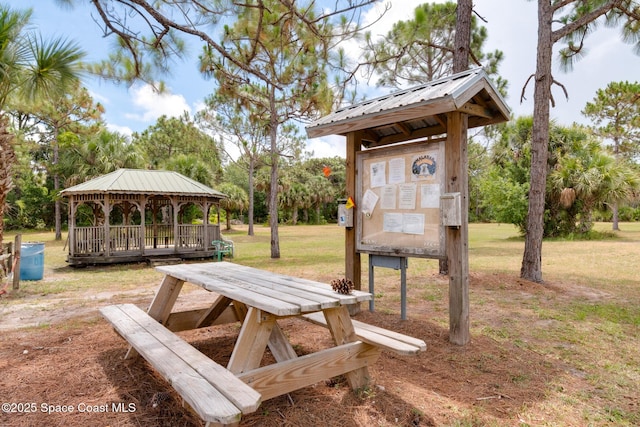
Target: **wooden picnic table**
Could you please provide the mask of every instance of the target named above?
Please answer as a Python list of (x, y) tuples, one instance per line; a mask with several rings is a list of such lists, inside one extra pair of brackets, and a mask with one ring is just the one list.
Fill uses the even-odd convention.
[[(347, 305), (371, 300), (371, 293), (357, 291), (344, 295), (333, 291), (328, 284), (265, 271), (228, 262), (185, 264), (155, 267), (166, 276), (146, 313), (130, 304), (103, 307), (102, 313), (132, 346), (131, 354), (139, 353), (163, 375), (208, 425), (233, 425), (239, 422), (241, 415), (255, 411), (262, 401), (344, 374), (353, 390), (367, 387), (370, 379), (368, 367), (376, 361), (383, 349), (407, 355), (414, 355), (426, 349), (424, 341), (350, 319)], [(238, 320), (242, 325), (226, 368), (222, 367), (192, 347), (172, 332), (203, 327)], [(276, 320), (296, 316), (328, 328), (336, 346), (321, 350), (298, 357)], [(205, 309), (171, 312), (185, 282), (199, 286), (218, 295), (213, 304)], [(267, 346), (277, 362), (260, 367)]]

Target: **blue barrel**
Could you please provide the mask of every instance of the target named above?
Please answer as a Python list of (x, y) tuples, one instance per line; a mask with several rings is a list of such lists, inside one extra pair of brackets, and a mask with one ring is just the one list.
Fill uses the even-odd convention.
[(45, 245), (41, 242), (26, 242), (21, 244), (20, 275), (20, 280), (40, 280), (43, 278), (44, 268), (44, 255)]

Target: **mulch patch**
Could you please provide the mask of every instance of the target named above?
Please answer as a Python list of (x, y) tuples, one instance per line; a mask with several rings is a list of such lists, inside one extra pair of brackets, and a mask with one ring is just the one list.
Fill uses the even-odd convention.
[[(452, 408), (464, 408), (472, 414), (478, 406), (478, 421), (512, 426), (521, 407), (543, 399), (552, 379), (562, 374), (562, 370), (538, 354), (481, 336), (473, 338), (471, 344), (461, 347), (448, 343), (448, 330), (426, 320), (411, 319), (402, 321), (395, 315), (362, 311), (357, 319), (426, 340), (428, 351), (416, 357), (404, 357), (385, 352), (370, 370), (375, 384), (358, 394), (352, 392), (341, 376), (264, 402), (256, 413), (244, 417), (240, 426), (368, 426), (372, 425), (437, 426), (456, 418)], [(122, 360), (128, 346), (101, 317), (74, 321), (72, 328), (68, 322), (44, 328), (4, 332), (0, 340), (0, 385), (3, 401), (18, 404), (21, 413), (0, 413), (0, 426), (59, 426), (199, 426), (204, 424), (191, 412), (182, 406), (180, 396), (142, 359)], [(181, 333), (191, 344), (223, 365), (227, 361), (238, 330), (236, 324)], [(326, 329), (294, 318), (279, 322), (300, 355), (331, 345), (331, 339)], [(64, 412), (68, 405), (74, 406), (72, 412)]]

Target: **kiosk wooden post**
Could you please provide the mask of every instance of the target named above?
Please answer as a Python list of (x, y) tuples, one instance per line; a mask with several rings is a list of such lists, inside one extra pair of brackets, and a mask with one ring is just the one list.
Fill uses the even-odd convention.
[(467, 143), (467, 129), (468, 115), (458, 112), (447, 113), (447, 138), (445, 154), (446, 192), (451, 193), (460, 193), (460, 226), (446, 226), (446, 251), (449, 273), (449, 294), (450, 342), (461, 345), (468, 343), (469, 339), (469, 295), (468, 234), (468, 166)]
[[(357, 215), (353, 215), (353, 227), (345, 227), (345, 277), (352, 281), (355, 289), (361, 290), (361, 257), (356, 248), (356, 243)], [(356, 131), (347, 134), (346, 167), (346, 187), (347, 195), (355, 199), (356, 189), (356, 177), (357, 173), (356, 162), (356, 154), (361, 151), (362, 141), (362, 132)]]

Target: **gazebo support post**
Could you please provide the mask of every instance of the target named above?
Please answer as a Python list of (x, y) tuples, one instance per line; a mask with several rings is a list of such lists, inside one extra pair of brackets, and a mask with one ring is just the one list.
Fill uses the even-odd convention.
[(103, 210), (104, 208), (104, 248), (105, 256), (110, 256), (111, 252), (110, 247), (110, 209), (111, 211), (110, 199), (108, 195), (106, 195), (104, 201)]
[(145, 232), (146, 234), (146, 205), (149, 198), (142, 196), (139, 201), (140, 213), (140, 222), (139, 243), (141, 254), (142, 255), (146, 254), (145, 253), (146, 237)]
[(461, 227), (446, 227), (446, 252), (449, 270), (449, 290), (450, 342), (459, 345), (464, 345), (468, 343), (470, 338), (469, 327), (469, 278), (468, 245), (468, 166), (467, 139), (468, 115), (458, 112), (449, 112), (447, 116), (447, 139), (445, 152), (446, 174), (446, 193), (460, 193)]
[(76, 202), (74, 197), (70, 195), (68, 203), (69, 208), (68, 229), (68, 235), (69, 253), (72, 257), (76, 255), (75, 251), (76, 245), (75, 239), (76, 209)]
[(178, 254), (178, 249), (180, 245), (179, 224), (179, 212), (180, 206), (179, 201), (173, 197), (170, 199), (173, 212), (173, 224), (174, 246), (174, 252)]

